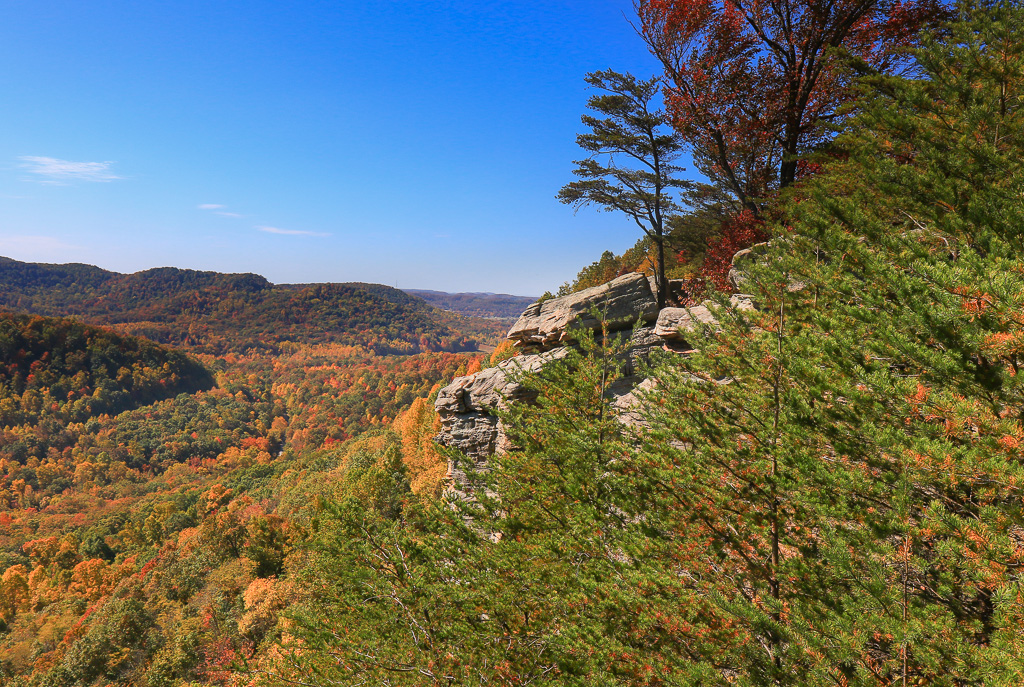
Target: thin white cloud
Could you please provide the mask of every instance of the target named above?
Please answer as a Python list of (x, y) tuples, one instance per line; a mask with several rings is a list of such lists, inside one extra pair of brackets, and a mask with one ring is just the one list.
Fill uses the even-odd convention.
[(124, 178), (112, 172), (111, 167), (114, 163), (110, 161), (100, 162), (75, 162), (48, 157), (34, 156), (22, 156), (18, 158), (21, 162), (20, 166), (34, 176), (32, 180), (42, 183), (57, 184), (65, 184), (76, 181), (101, 182), (108, 182)]
[(238, 213), (232, 212), (226, 210), (227, 206), (222, 204), (205, 203), (197, 206), (198, 209), (202, 210), (211, 211), (215, 214), (220, 216), (232, 218), (241, 218), (244, 216)]
[(263, 232), (280, 235), (303, 236), (325, 237), (330, 234), (310, 231), (283, 229), (269, 226), (257, 226), (256, 229)]

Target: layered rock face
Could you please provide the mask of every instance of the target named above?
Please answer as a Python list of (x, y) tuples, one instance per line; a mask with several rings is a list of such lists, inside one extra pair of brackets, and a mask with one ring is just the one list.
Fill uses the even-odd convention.
[[(437, 438), (440, 444), (457, 448), (466, 455), (467, 464), (450, 465), (449, 471), (455, 491), (462, 491), (466, 484), (465, 469), (471, 465), (475, 470), (485, 470), (490, 456), (510, 449), (510, 443), (495, 412), (511, 403), (532, 403), (532, 395), (516, 381), (516, 369), (535, 373), (545, 365), (566, 355), (574, 341), (574, 331), (602, 328), (602, 318), (611, 332), (631, 332), (623, 363), (623, 377), (609, 389), (612, 405), (625, 423), (637, 421), (635, 391), (653, 386), (653, 382), (639, 375), (639, 364), (656, 347), (686, 354), (706, 331), (714, 329), (717, 321), (711, 309), (705, 305), (682, 308), (665, 308), (659, 311), (647, 277), (634, 273), (622, 276), (606, 284), (569, 295), (531, 304), (507, 334), (521, 353), (497, 366), (457, 379), (440, 391), (435, 404), (443, 428)], [(731, 305), (738, 310), (753, 308), (749, 300), (734, 296)]]
[[(484, 470), (488, 459), (497, 452), (508, 451), (509, 442), (494, 411), (515, 402), (531, 402), (534, 396), (514, 380), (516, 370), (536, 372), (549, 362), (564, 357), (569, 350), (563, 347), (545, 353), (518, 356), (503, 362), (497, 366), (457, 379), (440, 391), (435, 402), (435, 408), (441, 420), (442, 430), (437, 439), (440, 444), (457, 448), (462, 452), (475, 470)], [(459, 466), (449, 465), (449, 475), (458, 483), (464, 483), (467, 465)]]

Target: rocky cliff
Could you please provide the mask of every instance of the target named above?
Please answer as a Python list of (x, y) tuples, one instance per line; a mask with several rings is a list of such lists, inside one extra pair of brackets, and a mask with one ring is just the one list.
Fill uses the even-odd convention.
[[(633, 392), (652, 383), (641, 376), (639, 363), (656, 347), (685, 355), (704, 332), (713, 330), (717, 322), (710, 303), (688, 307), (667, 307), (659, 310), (648, 279), (643, 274), (631, 273), (617, 278), (611, 282), (566, 296), (537, 302), (529, 306), (508, 333), (507, 338), (513, 342), (518, 354), (494, 367), (457, 379), (440, 391), (435, 404), (443, 428), (437, 438), (439, 444), (457, 448), (466, 456), (466, 462), (448, 466), (455, 490), (465, 485), (465, 470), (471, 466), (477, 470), (485, 469), (490, 456), (509, 449), (509, 441), (495, 412), (511, 403), (532, 402), (531, 394), (514, 380), (516, 369), (535, 372), (550, 362), (564, 357), (574, 342), (574, 334), (584, 329), (599, 330), (603, 319), (612, 332), (631, 331), (622, 377), (609, 391), (614, 405), (623, 421), (634, 421), (635, 400)], [(731, 306), (739, 310), (753, 308), (750, 300), (742, 296), (732, 296)]]

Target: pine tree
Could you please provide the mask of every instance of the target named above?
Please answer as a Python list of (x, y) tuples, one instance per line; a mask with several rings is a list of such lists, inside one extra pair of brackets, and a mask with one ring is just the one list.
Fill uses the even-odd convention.
[(364, 681), (382, 684), (577, 684), (582, 685), (661, 684), (674, 667), (664, 658), (673, 639), (664, 617), (665, 605), (676, 596), (676, 580), (651, 577), (645, 572), (646, 560), (662, 545), (660, 531), (648, 514), (647, 477), (626, 460), (630, 451), (610, 406), (622, 363), (622, 344), (605, 335), (596, 343), (588, 332), (579, 332), (579, 348), (536, 374), (522, 374), (518, 381), (537, 390), (537, 403), (514, 405), (503, 416), (516, 450), (492, 458), (488, 471), (474, 475), (473, 499), (463, 502), (439, 501), (408, 505), (396, 521), (374, 504), (394, 501), (351, 497), (325, 506), (313, 545), (309, 579), (313, 592), (305, 608), (295, 615), (299, 640), (285, 652), (297, 673), (316, 676), (312, 684)]
[(942, 40), (931, 38), (915, 54), (925, 75), (918, 80), (874, 78), (865, 110), (845, 144), (851, 158), (815, 191), (798, 226), (828, 257), (815, 280), (830, 308), (812, 313), (821, 330), (843, 330), (848, 343), (859, 337), (858, 360), (849, 354), (837, 358), (890, 413), (877, 419), (878, 452), (859, 454), (879, 474), (875, 514), (866, 523), (886, 545), (874, 547), (872, 563), (885, 592), (850, 616), (849, 633), (885, 638), (862, 651), (862, 669), (902, 682), (1016, 684), (1021, 679), (1019, 569), (1022, 554), (1021, 430), (1023, 390), (1017, 376), (1022, 354), (1024, 183), (1024, 13), (1015, 2), (965, 4)]
[(762, 311), (750, 324), (724, 322), (688, 361), (661, 367), (650, 439), (639, 454), (661, 473), (676, 501), (680, 575), (689, 577), (693, 598), (714, 600), (692, 622), (695, 639), (727, 626), (736, 632), (735, 641), (693, 645), (710, 672), (739, 683), (1014, 684), (1021, 680), (1019, 569), (1022, 550), (1020, 354), (1024, 265), (1020, 260), (1022, 215), (1021, 85), (1024, 81), (1019, 6), (997, 4), (964, 8), (944, 39), (929, 39), (915, 55), (925, 74), (919, 81), (878, 77), (866, 83), (863, 110), (842, 141), (848, 158), (793, 200), (793, 223), (779, 229), (767, 256), (748, 282)]
[(632, 75), (606, 70), (586, 74), (587, 83), (603, 92), (588, 99), (588, 106), (597, 116), (583, 114), (582, 121), (591, 131), (577, 136), (577, 144), (591, 156), (577, 161), (574, 173), (580, 179), (564, 186), (557, 196), (560, 201), (578, 207), (594, 204), (606, 211), (621, 212), (632, 220), (652, 243), (655, 251), (655, 270), (656, 296), (659, 306), (664, 307), (668, 295), (666, 278), (665, 255), (670, 216), (681, 207), (673, 196), (673, 189), (689, 188), (692, 184), (675, 176), (683, 170), (674, 163), (683, 147), (680, 137), (669, 126), (664, 113), (657, 109), (655, 102), (661, 88), (659, 79), (639, 80)]

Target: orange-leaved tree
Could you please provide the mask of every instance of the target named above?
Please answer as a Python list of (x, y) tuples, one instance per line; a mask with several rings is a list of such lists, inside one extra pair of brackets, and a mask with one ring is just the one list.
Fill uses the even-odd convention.
[(762, 213), (764, 200), (800, 177), (802, 158), (829, 140), (832, 131), (827, 125), (842, 116), (840, 108), (851, 100), (851, 87), (856, 71), (849, 69), (851, 57), (864, 69), (886, 73), (901, 71), (912, 63), (902, 49), (915, 43), (918, 30), (946, 14), (942, 0), (635, 0), (639, 32), (663, 65), (667, 82), (664, 93), (671, 122), (692, 150), (696, 168), (758, 218)]

